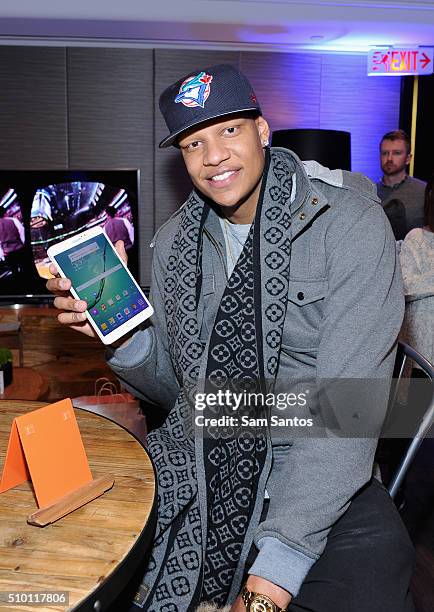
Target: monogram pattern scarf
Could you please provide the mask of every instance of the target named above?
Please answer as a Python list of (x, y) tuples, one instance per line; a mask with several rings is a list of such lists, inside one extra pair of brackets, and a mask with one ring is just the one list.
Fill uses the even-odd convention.
[[(220, 389), (265, 391), (266, 381), (274, 380), (277, 371), (284, 319), (286, 312), (291, 244), (290, 225), (291, 169), (286, 152), (278, 150), (267, 154), (263, 183), (255, 218), (245, 245), (225, 288), (208, 342), (201, 342), (197, 314), (202, 282), (201, 268), (204, 224), (210, 210), (208, 205), (196, 192), (192, 193), (179, 214), (178, 230), (171, 248), (164, 285), (165, 310), (170, 353), (181, 391), (164, 425), (148, 435), (148, 447), (156, 469), (158, 485), (158, 522), (152, 555), (142, 587), (145, 609), (157, 612), (183, 612), (194, 609), (201, 600), (221, 605), (234, 600), (240, 588), (244, 564), (262, 509), (263, 494), (271, 460), (270, 438), (266, 426), (198, 426), (195, 421), (194, 393)], [(202, 416), (214, 417), (231, 413), (229, 407), (208, 406)], [(260, 405), (255, 410), (255, 416), (264, 414)]]

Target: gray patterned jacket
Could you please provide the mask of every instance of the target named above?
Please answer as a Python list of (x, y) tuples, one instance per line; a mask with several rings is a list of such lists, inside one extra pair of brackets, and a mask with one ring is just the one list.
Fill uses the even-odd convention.
[[(376, 195), (376, 186), (363, 175), (339, 170), (331, 171), (314, 162), (303, 163), (293, 154), (295, 192), (291, 206), (293, 236), (288, 308), (285, 321), (278, 374), (278, 381), (293, 381), (323, 379), (391, 379), (394, 359), (394, 345), (402, 322), (404, 307), (402, 284), (392, 231)], [(250, 572), (270, 580), (296, 595), (307, 573), (323, 551), (330, 528), (347, 508), (354, 494), (371, 478), (376, 438), (321, 437), (284, 439), (271, 430), (273, 449), (273, 466), (267, 483), (270, 505), (266, 520), (260, 524), (253, 540), (259, 551)], [(162, 294), (167, 255), (177, 228), (178, 216), (176, 212), (158, 231), (152, 244), (154, 251), (151, 299), (155, 312), (151, 326), (136, 333), (129, 345), (108, 353), (108, 363), (129, 389), (139, 397), (170, 408), (179, 390), (168, 353)], [(204, 341), (208, 336), (226, 280), (225, 242), (217, 215), (210, 214), (204, 228), (203, 261), (203, 284), (198, 316)], [(382, 420), (387, 402), (387, 390), (376, 402), (377, 417)], [(348, 405), (348, 411), (354, 412), (354, 405)]]

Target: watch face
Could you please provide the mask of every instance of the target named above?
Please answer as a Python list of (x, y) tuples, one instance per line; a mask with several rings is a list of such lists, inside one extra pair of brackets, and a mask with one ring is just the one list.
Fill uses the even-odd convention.
[(250, 605), (250, 612), (274, 612), (275, 608), (274, 604), (271, 601), (268, 597), (261, 595), (256, 594), (252, 599)]

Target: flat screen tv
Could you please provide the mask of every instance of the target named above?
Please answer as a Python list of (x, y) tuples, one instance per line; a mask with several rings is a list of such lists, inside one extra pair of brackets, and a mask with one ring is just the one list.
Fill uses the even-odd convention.
[(47, 250), (51, 245), (96, 225), (104, 226), (112, 241), (122, 239), (126, 245), (129, 269), (138, 279), (138, 242), (137, 211), (139, 170), (34, 170), (0, 170), (0, 300), (12, 300), (23, 301), (34, 298), (51, 296), (45, 287), (46, 280), (50, 277)]

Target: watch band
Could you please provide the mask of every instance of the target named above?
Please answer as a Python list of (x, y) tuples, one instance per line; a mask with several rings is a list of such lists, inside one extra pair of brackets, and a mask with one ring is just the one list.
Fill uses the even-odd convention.
[(244, 604), (246, 608), (246, 612), (287, 612), (287, 608), (281, 608), (268, 596), (260, 593), (249, 591), (245, 583), (243, 587), (241, 595)]

